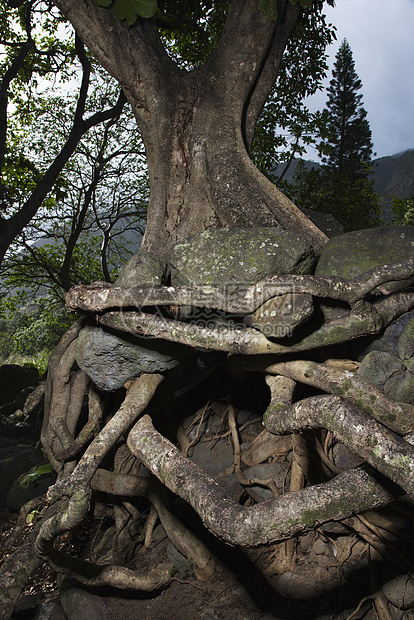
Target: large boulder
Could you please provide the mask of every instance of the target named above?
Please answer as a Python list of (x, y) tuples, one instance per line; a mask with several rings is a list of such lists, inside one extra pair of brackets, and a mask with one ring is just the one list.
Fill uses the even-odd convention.
[(127, 381), (146, 373), (156, 373), (168, 370), (176, 366), (179, 362), (173, 356), (160, 352), (156, 347), (157, 341), (149, 338), (140, 340), (136, 339), (127, 340), (106, 331), (99, 327), (87, 326), (80, 331), (76, 347), (76, 359), (79, 366), (101, 390), (114, 391), (124, 386)]
[[(375, 341), (370, 345), (369, 350), (362, 359), (358, 372), (367, 379), (382, 388), (385, 394), (393, 400), (410, 404), (414, 404), (414, 326), (413, 311), (404, 315), (397, 321), (393, 330), (388, 329), (379, 340), (380, 347), (375, 349)], [(385, 337), (388, 330), (388, 338)]]
[[(385, 226), (370, 229), (354, 231), (334, 237), (324, 246), (315, 271), (316, 275), (329, 275), (352, 279), (375, 268), (405, 260), (414, 257), (414, 226)], [(413, 285), (414, 278), (385, 284), (377, 288), (381, 292), (386, 294)]]
[[(232, 229), (228, 228), (207, 230), (191, 237), (173, 247), (166, 256), (171, 272), (172, 285), (199, 284), (228, 286), (229, 292), (236, 289), (241, 292), (242, 288), (274, 275), (291, 274), (307, 274), (312, 272), (316, 261), (313, 249), (309, 243), (293, 232), (276, 228)], [(281, 337), (290, 336), (293, 330), (309, 318), (313, 311), (312, 297), (307, 295), (288, 294), (267, 301), (257, 299), (257, 311), (245, 318), (244, 324), (257, 329), (269, 337)], [(189, 306), (181, 309), (181, 315), (186, 318), (201, 321), (203, 316), (198, 309)], [(228, 324), (215, 313), (208, 312), (208, 324), (224, 328)]]
[(307, 274), (312, 272), (315, 264), (315, 255), (311, 245), (295, 233), (278, 228), (264, 228), (242, 229), (219, 228), (210, 229), (195, 235), (177, 244), (167, 253), (166, 258), (171, 268), (173, 284), (252, 284), (272, 275), (283, 274)]
[(122, 287), (127, 287), (151, 285), (161, 285), (165, 283), (166, 269), (166, 263), (154, 256), (142, 250), (139, 254), (133, 255), (127, 263), (122, 268), (117, 279), (113, 286)]
[[(392, 354), (396, 356), (400, 356), (400, 346), (403, 348), (402, 359), (408, 356), (404, 353), (406, 350), (406, 346), (404, 342), (408, 336), (408, 345), (409, 343), (409, 330), (400, 345), (399, 340), (409, 323), (413, 321), (414, 323), (414, 309), (412, 311), (405, 313), (401, 316), (393, 323), (385, 329), (384, 333), (380, 337), (376, 337), (360, 354), (358, 359), (360, 360), (371, 351), (384, 351)], [(411, 331), (412, 327), (409, 328)]]

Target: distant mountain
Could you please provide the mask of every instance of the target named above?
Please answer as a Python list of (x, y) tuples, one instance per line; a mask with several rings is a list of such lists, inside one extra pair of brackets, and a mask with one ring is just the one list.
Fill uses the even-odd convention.
[[(392, 215), (391, 210), (392, 197), (402, 198), (414, 195), (414, 148), (394, 155), (378, 158), (373, 161), (374, 183), (376, 192), (383, 197), (384, 202), (383, 217), (386, 222), (390, 220)], [(291, 182), (293, 178), (296, 166), (300, 160), (295, 158), (284, 177), (284, 180)], [(308, 160), (304, 160), (305, 166), (308, 171), (312, 168), (318, 169), (321, 164)], [(275, 171), (280, 174), (283, 168)]]
[(402, 198), (414, 195), (414, 148), (400, 153), (386, 157), (379, 158), (374, 161), (374, 178), (375, 188), (378, 193), (383, 196), (384, 202), (383, 216), (385, 221), (389, 221), (392, 215), (391, 208), (392, 197)]
[(381, 194), (392, 194), (400, 198), (414, 194), (414, 148), (406, 151), (374, 160), (375, 187), (377, 192)]

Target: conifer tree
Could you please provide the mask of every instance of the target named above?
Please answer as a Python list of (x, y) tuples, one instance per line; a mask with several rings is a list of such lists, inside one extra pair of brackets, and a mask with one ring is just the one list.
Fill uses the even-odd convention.
[(351, 48), (348, 41), (344, 39), (336, 56), (336, 60), (332, 72), (332, 78), (328, 91), (328, 98), (326, 106), (328, 111), (329, 151), (328, 155), (324, 160), (330, 170), (345, 175), (351, 181), (367, 177), (367, 168), (371, 164), (373, 149), (372, 136), (366, 112), (362, 104), (362, 94), (358, 92), (362, 87), (362, 83), (356, 72)]
[(328, 92), (327, 108), (328, 118), (327, 130), (328, 138), (321, 142), (321, 150), (326, 153), (323, 159), (325, 166), (323, 172), (323, 210), (331, 212), (343, 225), (346, 230), (369, 227), (379, 224), (379, 202), (373, 186), (372, 169), (373, 144), (371, 131), (367, 117), (367, 113), (363, 106), (361, 93), (362, 83), (356, 72), (352, 51), (348, 41), (344, 39), (337, 53)]
[(361, 93), (362, 83), (356, 72), (352, 51), (348, 41), (344, 39), (337, 53), (328, 92), (327, 104), (324, 112), (328, 120), (319, 147), (324, 165), (320, 169), (308, 171), (301, 167), (296, 171), (293, 188), (288, 193), (300, 207), (332, 214), (343, 226), (345, 231), (371, 227), (380, 224), (380, 203), (374, 188), (372, 173), (373, 144), (371, 131), (367, 117), (367, 113), (363, 106)]

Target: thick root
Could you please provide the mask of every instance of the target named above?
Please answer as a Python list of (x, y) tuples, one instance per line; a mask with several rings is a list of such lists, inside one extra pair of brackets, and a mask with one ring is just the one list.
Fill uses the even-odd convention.
[(189, 503), (200, 516), (205, 526), (217, 536), (230, 544), (246, 547), (283, 541), (322, 523), (342, 519), (384, 505), (392, 500), (393, 495), (387, 490), (363, 468), (350, 470), (325, 483), (287, 494), (251, 507), (245, 507), (233, 501), (214, 480), (196, 465), (184, 457), (174, 445), (154, 429), (149, 416), (145, 415), (131, 430), (127, 442), (130, 449), (143, 463), (166, 487)]

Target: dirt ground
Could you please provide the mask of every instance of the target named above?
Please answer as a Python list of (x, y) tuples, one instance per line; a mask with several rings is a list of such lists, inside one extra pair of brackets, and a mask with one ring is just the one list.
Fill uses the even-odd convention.
[[(293, 562), (283, 567), (283, 560), (286, 556), (286, 546), (246, 551), (235, 549), (207, 537), (207, 542), (214, 547), (218, 565), (214, 576), (210, 581), (198, 581), (187, 561), (182, 562), (159, 526), (155, 532), (154, 541), (146, 554), (139, 558), (135, 568), (142, 571), (168, 558), (173, 560), (176, 572), (170, 585), (164, 591), (146, 594), (129, 593), (96, 588), (79, 590), (79, 584), (65, 583), (66, 595), (75, 600), (77, 594), (83, 619), (118, 620), (124, 618), (136, 618), (142, 620), (180, 620), (184, 617), (193, 620), (355, 620), (362, 619), (407, 620), (414, 617), (414, 613), (390, 606), (390, 616), (379, 615), (375, 605), (375, 585), (394, 573), (390, 563), (374, 553), (368, 543), (338, 527), (336, 532), (311, 532), (297, 540)], [(66, 602), (64, 615), (61, 606), (57, 575), (45, 565), (33, 575), (18, 601), (12, 619), (55, 620), (78, 620), (81, 616), (75, 615), (73, 604)], [(5, 543), (16, 522), (16, 515), (4, 512), (2, 516), (1, 542), (0, 553), (5, 554)], [(31, 534), (29, 525), (23, 536)]]

